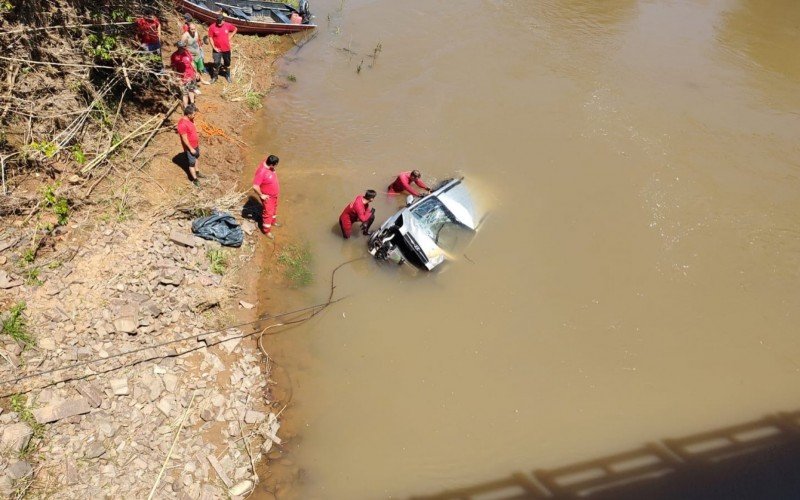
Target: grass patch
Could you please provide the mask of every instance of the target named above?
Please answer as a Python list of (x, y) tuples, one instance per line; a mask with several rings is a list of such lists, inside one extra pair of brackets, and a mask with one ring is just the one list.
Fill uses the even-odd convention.
[(18, 414), (20, 421), (24, 422), (33, 430), (33, 438), (29, 441), (27, 446), (20, 453), (20, 458), (26, 459), (35, 449), (34, 438), (38, 440), (42, 438), (45, 430), (44, 425), (37, 422), (27, 401), (27, 397), (22, 394), (16, 394), (11, 396), (10, 401), (11, 410)]
[(289, 74), (288, 76), (287, 74), (287, 80), (291, 82), (295, 82), (297, 81), (297, 77), (293, 74)]
[(40, 278), (40, 268), (31, 266), (25, 270), (25, 283), (31, 286), (39, 286), (45, 283)]
[(33, 263), (35, 261), (36, 257), (36, 251), (32, 248), (26, 249), (23, 253), (21, 258), (24, 263), (29, 264)]
[(104, 201), (110, 208), (99, 218), (104, 222), (115, 222), (120, 223), (128, 220), (132, 218), (134, 214), (129, 194), (130, 194), (130, 187), (126, 184), (119, 189), (109, 198)]
[(26, 308), (26, 302), (20, 301), (13, 306), (2, 321), (2, 333), (8, 335), (14, 340), (22, 344), (26, 348), (31, 347), (35, 345), (35, 341), (28, 329), (23, 314)]
[(80, 165), (83, 165), (87, 160), (86, 155), (82, 148), (81, 144), (76, 144), (70, 148), (71, 154), (74, 161)]
[(292, 244), (282, 249), (277, 259), (278, 263), (284, 267), (284, 276), (296, 286), (304, 286), (313, 283), (313, 274), (311, 270), (312, 256), (308, 244)]
[(210, 262), (210, 268), (212, 272), (219, 275), (223, 275), (227, 268), (228, 264), (227, 257), (222, 249), (209, 249), (207, 252), (207, 256)]
[(246, 92), (245, 97), (245, 101), (248, 108), (254, 111), (260, 109), (262, 106), (262, 100), (263, 94), (251, 90)]

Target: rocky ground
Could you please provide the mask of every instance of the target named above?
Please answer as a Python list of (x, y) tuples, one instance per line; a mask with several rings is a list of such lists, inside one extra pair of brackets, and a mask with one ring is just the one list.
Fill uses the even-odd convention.
[[(267, 454), (274, 455), (281, 445), (279, 417), (284, 405), (272, 397), (269, 359), (255, 341), (269, 322), (255, 321), (255, 285), (241, 268), (258, 265), (265, 245), (254, 223), (240, 217), (247, 197), (238, 191), (247, 152), (239, 135), (252, 118), (252, 95), (270, 83), (270, 64), (236, 68), (234, 85), (204, 86), (198, 99), (206, 176), (200, 190), (192, 188), (172, 158), (181, 150), (171, 129), (159, 134), (142, 156), (149, 159), (140, 169), (114, 170), (70, 218), (51, 232), (46, 246), (30, 255), (40, 225), (53, 223), (48, 203), (8, 224), (0, 233), (0, 313), (9, 331), (17, 327), (25, 336), (0, 335), (0, 495), (7, 497), (112, 498), (155, 498), (235, 498), (247, 496), (259, 481), (255, 467)], [(247, 236), (241, 249), (226, 249), (191, 235), (191, 218), (209, 207), (226, 208), (242, 222)], [(277, 57), (276, 40), (237, 37), (240, 61)], [(83, 190), (95, 183), (72, 177), (62, 183)]]
[[(136, 231), (138, 223), (103, 230), (101, 225), (71, 261), (49, 272), (43, 285), (18, 285), (20, 295), (27, 297), (26, 321), (36, 334), (36, 345), (29, 348), (3, 338), (3, 379), (45, 373), (12, 385), (2, 384), (5, 392), (33, 388), (16, 407), (0, 413), (0, 444), (4, 451), (0, 464), (4, 474), (0, 481), (3, 494), (11, 496), (35, 478), (35, 492), (69, 498), (111, 496), (147, 497), (172, 447), (169, 463), (158, 485), (158, 497), (213, 498), (246, 494), (254, 485), (254, 465), (278, 440), (278, 417), (271, 410), (268, 391), (269, 369), (262, 355), (242, 343), (241, 334), (253, 332), (251, 327), (218, 329), (214, 326), (235, 321), (227, 311), (233, 299), (235, 268), (222, 276), (211, 271), (207, 252), (220, 246), (191, 235), (188, 220), (173, 220), (160, 225), (157, 231)], [(250, 238), (235, 258), (242, 262), (251, 257), (255, 244)], [(204, 347), (229, 337), (230, 341)], [(74, 368), (46, 373), (66, 366)]]

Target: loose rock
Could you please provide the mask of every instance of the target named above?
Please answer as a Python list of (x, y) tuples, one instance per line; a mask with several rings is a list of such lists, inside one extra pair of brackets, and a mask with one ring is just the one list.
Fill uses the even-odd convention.
[(19, 453), (27, 446), (33, 433), (32, 429), (25, 422), (18, 422), (20, 423), (11, 424), (0, 429), (0, 451), (10, 451), (14, 453)]
[(232, 496), (240, 496), (246, 493), (251, 490), (253, 486), (253, 482), (250, 480), (244, 480), (229, 489), (229, 494)]
[(118, 378), (110, 380), (110, 385), (112, 390), (115, 395), (129, 395), (128, 378)]
[(106, 450), (102, 442), (96, 441), (87, 446), (84, 453), (84, 456), (89, 459), (93, 459), (98, 458), (106, 453)]
[(98, 408), (102, 404), (103, 398), (103, 394), (94, 384), (88, 383), (84, 383), (77, 386), (77, 391), (86, 398), (90, 406), (94, 408)]
[(33, 411), (34, 418), (40, 423), (48, 423), (77, 415), (88, 413), (91, 408), (86, 398), (82, 397), (68, 400), (60, 403), (52, 404), (42, 408)]
[(32, 473), (32, 468), (30, 464), (24, 461), (17, 461), (12, 463), (8, 466), (6, 470), (6, 474), (13, 480), (18, 480), (23, 478), (27, 476)]
[(172, 231), (169, 238), (172, 242), (188, 247), (195, 247), (194, 237), (193, 235), (180, 232), (181, 231)]
[(266, 419), (266, 415), (264, 413), (253, 410), (248, 410), (245, 415), (244, 419), (245, 423), (250, 424), (257, 424), (262, 422)]

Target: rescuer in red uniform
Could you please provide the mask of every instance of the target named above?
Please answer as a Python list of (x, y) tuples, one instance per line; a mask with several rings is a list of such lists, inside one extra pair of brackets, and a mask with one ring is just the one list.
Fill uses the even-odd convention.
[(260, 163), (255, 173), (253, 181), (253, 190), (258, 194), (263, 206), (262, 219), (262, 231), (269, 239), (274, 239), (274, 235), (270, 232), (272, 228), (276, 223), (278, 199), (280, 191), (278, 178), (275, 168), (279, 162), (279, 158), (274, 155), (269, 155), (265, 160)]
[(419, 192), (414, 189), (411, 185), (413, 183), (423, 190), (430, 192), (431, 191), (421, 179), (422, 175), (417, 169), (409, 172), (401, 172), (393, 183), (387, 189), (390, 194), (396, 194), (406, 191), (412, 195), (418, 197), (420, 196)]
[(349, 204), (345, 207), (339, 219), (339, 222), (343, 237), (348, 240), (351, 235), (352, 224), (358, 221), (362, 223), (362, 234), (366, 235), (369, 233), (369, 229), (375, 218), (375, 209), (369, 207), (370, 202), (376, 197), (377, 192), (369, 188), (363, 196), (359, 195)]

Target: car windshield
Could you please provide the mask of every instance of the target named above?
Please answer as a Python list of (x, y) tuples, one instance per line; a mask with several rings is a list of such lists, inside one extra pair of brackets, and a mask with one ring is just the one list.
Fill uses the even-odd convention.
[(458, 224), (448, 209), (435, 197), (428, 197), (410, 211), (420, 223), (420, 226), (431, 239), (438, 243), (439, 235), (442, 228), (449, 224)]

